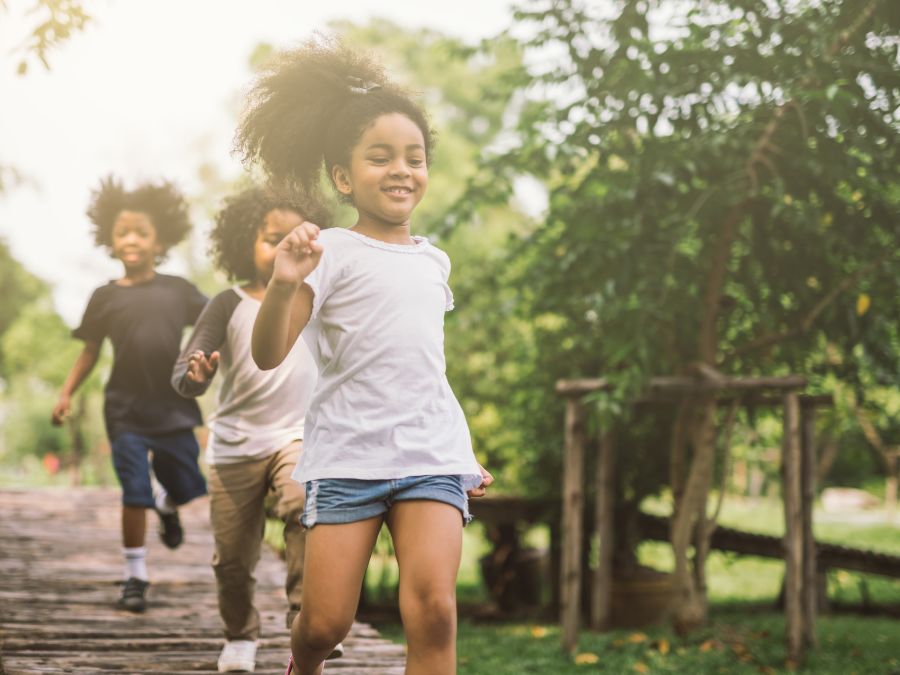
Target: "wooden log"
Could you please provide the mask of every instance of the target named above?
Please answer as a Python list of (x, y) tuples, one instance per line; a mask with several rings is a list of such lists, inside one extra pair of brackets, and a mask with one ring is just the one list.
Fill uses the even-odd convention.
[(580, 600), (582, 579), (581, 575), (583, 511), (584, 457), (585, 438), (583, 405), (579, 399), (571, 398), (567, 401), (565, 424), (565, 445), (563, 467), (562, 541), (560, 583), (560, 603), (561, 645), (564, 651), (573, 655), (577, 647), (581, 608)]
[(614, 539), (615, 469), (615, 450), (613, 433), (609, 431), (601, 435), (600, 447), (595, 486), (595, 521), (596, 535), (599, 540), (599, 558), (597, 567), (593, 575), (591, 598), (590, 627), (595, 630), (606, 630), (610, 626), (612, 598)]
[(801, 501), (801, 458), (799, 420), (799, 402), (795, 393), (787, 393), (784, 399), (784, 431), (782, 455), (782, 478), (785, 525), (784, 549), (785, 553), (785, 602), (787, 650), (789, 659), (796, 663), (801, 661), (803, 653), (802, 570), (803, 572), (803, 547)]
[[(756, 377), (722, 377), (715, 380), (684, 376), (662, 376), (650, 378), (648, 389), (638, 400), (655, 400), (661, 396), (665, 400), (667, 394), (704, 393), (715, 392), (721, 395), (792, 391), (803, 388), (806, 384), (806, 378), (799, 375)], [(604, 378), (582, 378), (584, 379), (559, 380), (556, 385), (556, 391), (564, 396), (577, 397), (596, 391), (607, 390), (612, 385)]]
[(803, 549), (803, 563), (802, 580), (803, 638), (806, 646), (813, 647), (817, 646), (816, 619), (818, 598), (817, 579), (817, 553), (813, 530), (813, 510), (815, 495), (817, 469), (818, 465), (815, 446), (815, 408), (801, 406), (801, 506)]

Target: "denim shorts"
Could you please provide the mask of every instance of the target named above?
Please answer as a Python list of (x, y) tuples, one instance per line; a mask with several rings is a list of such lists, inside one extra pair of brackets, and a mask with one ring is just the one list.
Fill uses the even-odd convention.
[(308, 529), (318, 524), (345, 524), (385, 515), (397, 501), (427, 500), (445, 503), (458, 509), (465, 525), (472, 520), (468, 510), (468, 499), (460, 475), (425, 475), (383, 480), (337, 479), (310, 480), (306, 484), (306, 502), (301, 524)]
[(152, 451), (152, 469), (157, 479), (177, 505), (185, 504), (195, 498), (206, 494), (206, 483), (198, 465), (199, 446), (191, 429), (149, 436), (128, 432), (119, 433), (111, 442), (113, 464), (123, 492), (122, 501), (124, 505), (151, 508), (155, 505), (150, 474), (151, 461), (149, 455)]

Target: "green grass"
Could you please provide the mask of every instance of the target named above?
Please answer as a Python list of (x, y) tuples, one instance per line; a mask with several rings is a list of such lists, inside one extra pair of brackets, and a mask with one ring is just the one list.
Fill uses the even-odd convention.
[[(665, 625), (638, 631), (617, 631), (600, 634), (582, 631), (579, 644), (580, 664), (561, 654), (558, 629), (555, 625), (528, 623), (492, 623), (461, 621), (458, 642), (460, 675), (505, 675), (539, 673), (558, 675), (599, 672), (610, 673), (787, 673), (783, 614), (772, 609), (784, 572), (783, 561), (715, 552), (708, 559), (707, 573), (711, 604), (711, 621), (707, 627), (681, 640)], [(900, 651), (897, 647), (900, 623), (888, 618), (838, 614), (818, 617), (819, 649), (810, 651), (805, 664), (791, 672), (844, 675), (900, 672)], [(818, 511), (815, 515), (817, 539), (890, 553), (900, 553), (900, 527), (886, 524), (883, 513), (871, 512), (840, 517)], [(900, 580), (836, 570), (830, 571), (828, 583), (829, 599), (843, 603), (859, 603), (865, 590), (875, 604), (900, 603)], [(721, 520), (724, 525), (777, 536), (783, 532), (783, 517), (779, 500), (726, 500)], [(463, 603), (487, 599), (478, 574), (478, 558), (488, 549), (476, 524), (466, 529), (458, 595)], [(637, 552), (642, 563), (661, 570), (670, 570), (674, 564), (669, 546), (661, 542), (644, 542)], [(547, 528), (534, 528), (525, 539), (530, 545), (546, 546)], [(389, 638), (403, 642), (402, 628), (396, 624), (377, 624), (378, 629)], [(396, 569), (389, 557), (382, 558), (379, 570), (392, 569), (385, 579), (394, 584)], [(651, 512), (667, 514), (666, 503), (658, 500), (644, 505)]]
[[(460, 624), (458, 646), (460, 675), (518, 675), (530, 673), (561, 675), (592, 673), (633, 673), (748, 674), (788, 672), (783, 644), (784, 625), (782, 615), (772, 612), (723, 611), (714, 614), (710, 626), (683, 639), (678, 638), (666, 627), (637, 631), (617, 631), (601, 634), (582, 632), (576, 661), (564, 656), (559, 649), (559, 632), (556, 626), (537, 624), (476, 624), (465, 621)], [(900, 657), (896, 648), (897, 622), (889, 619), (834, 616), (820, 618), (818, 629), (821, 648), (809, 652), (806, 663), (792, 672), (842, 675), (888, 673), (900, 670)], [(378, 627), (388, 637), (402, 642), (402, 633), (397, 625)]]

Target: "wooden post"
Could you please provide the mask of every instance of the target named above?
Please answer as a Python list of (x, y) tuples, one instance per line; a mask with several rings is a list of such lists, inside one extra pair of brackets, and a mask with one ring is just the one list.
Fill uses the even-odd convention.
[(565, 424), (565, 443), (563, 469), (562, 542), (560, 584), (561, 647), (569, 654), (576, 652), (581, 610), (581, 592), (583, 521), (584, 449), (585, 445), (584, 410), (581, 401), (575, 397), (568, 397)]
[(595, 630), (606, 630), (610, 624), (614, 543), (615, 466), (615, 447), (612, 431), (601, 434), (599, 455), (596, 476), (595, 527), (599, 542), (599, 558), (597, 567), (593, 575), (591, 602), (590, 627)]
[(813, 509), (816, 489), (817, 461), (815, 446), (815, 406), (804, 404), (801, 408), (801, 506), (803, 549), (802, 599), (803, 629), (803, 638), (805, 646), (814, 648), (817, 644), (816, 627), (816, 619), (818, 599), (817, 556), (813, 528)]
[(801, 462), (799, 406), (797, 393), (787, 393), (784, 398), (784, 432), (782, 456), (782, 482), (785, 522), (784, 550), (785, 554), (785, 597), (786, 635), (788, 658), (799, 665), (803, 654), (802, 576), (803, 568), (803, 546), (801, 504)]

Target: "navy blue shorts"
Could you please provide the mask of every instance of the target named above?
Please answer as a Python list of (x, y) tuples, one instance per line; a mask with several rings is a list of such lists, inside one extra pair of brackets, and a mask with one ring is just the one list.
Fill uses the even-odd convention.
[(311, 480), (306, 483), (306, 501), (301, 523), (306, 529), (318, 524), (345, 524), (355, 522), (386, 514), (397, 501), (425, 500), (442, 502), (458, 508), (465, 526), (471, 519), (468, 509), (468, 498), (463, 486), (462, 477), (457, 475), (426, 475), (384, 480), (336, 479)]
[(206, 482), (198, 466), (199, 446), (191, 429), (156, 435), (148, 436), (124, 431), (111, 441), (113, 462), (117, 476), (123, 491), (122, 499), (123, 505), (153, 508), (154, 502), (150, 473), (151, 460), (149, 456), (152, 451), (152, 468), (157, 480), (166, 490), (172, 500), (180, 506), (206, 493)]

